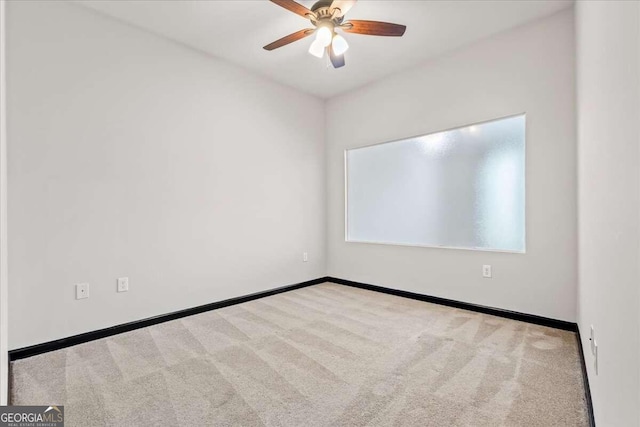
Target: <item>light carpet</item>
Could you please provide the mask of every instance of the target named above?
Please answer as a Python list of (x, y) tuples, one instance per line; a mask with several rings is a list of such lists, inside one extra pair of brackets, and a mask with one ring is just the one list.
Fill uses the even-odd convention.
[(14, 362), (12, 398), (13, 405), (64, 405), (67, 426), (309, 426), (588, 426), (577, 341), (574, 333), (330, 283), (325, 283), (148, 327)]

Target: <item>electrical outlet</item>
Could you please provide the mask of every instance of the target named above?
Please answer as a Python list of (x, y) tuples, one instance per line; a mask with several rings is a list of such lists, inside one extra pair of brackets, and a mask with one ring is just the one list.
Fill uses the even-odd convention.
[(76, 284), (76, 300), (89, 298), (89, 284), (87, 283)]
[(117, 279), (117, 292), (127, 292), (129, 289), (129, 284), (128, 277), (122, 277)]
[(492, 278), (492, 269), (491, 265), (483, 265), (482, 270), (483, 279), (484, 278)]
[(308, 262), (308, 254), (309, 253), (305, 252), (303, 254), (303, 262)]

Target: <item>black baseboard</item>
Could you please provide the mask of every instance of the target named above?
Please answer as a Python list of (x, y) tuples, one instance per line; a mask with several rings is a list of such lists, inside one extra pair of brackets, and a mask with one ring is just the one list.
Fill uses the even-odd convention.
[(248, 295), (225, 300), (178, 311), (171, 313), (148, 318), (64, 338), (44, 343), (9, 351), (9, 362), (64, 348), (98, 339), (107, 337), (165, 322), (201, 313), (220, 308), (238, 304), (273, 295), (293, 290), (326, 282), (328, 279), (325, 277), (309, 281), (281, 287)]
[(330, 277), (326, 279), (333, 283), (364, 289), (427, 302), (468, 310), (516, 320), (559, 329), (575, 332), (577, 331), (577, 324), (575, 323), (528, 314), (490, 307), (422, 294), (352, 281)]
[(576, 337), (578, 344), (578, 349), (580, 354), (582, 373), (583, 383), (585, 394), (585, 401), (587, 406), (589, 418), (589, 423), (590, 427), (595, 427), (595, 420), (590, 389), (588, 376), (585, 359), (579, 327), (576, 327)]
[(212, 303), (140, 320), (64, 338), (31, 346), (9, 351), (9, 362), (99, 339), (200, 313), (249, 301), (325, 282), (329, 282), (393, 295), (493, 315), (545, 326), (576, 332), (578, 326), (574, 323), (538, 316), (489, 307), (395, 289), (330, 277), (323, 277), (309, 281)]

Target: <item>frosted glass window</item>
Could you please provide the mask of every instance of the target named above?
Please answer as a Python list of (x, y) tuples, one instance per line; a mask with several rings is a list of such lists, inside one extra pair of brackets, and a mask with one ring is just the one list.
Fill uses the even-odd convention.
[(348, 150), (345, 155), (347, 184), (346, 241), (359, 242), (520, 252), (525, 252), (525, 114), (413, 138)]

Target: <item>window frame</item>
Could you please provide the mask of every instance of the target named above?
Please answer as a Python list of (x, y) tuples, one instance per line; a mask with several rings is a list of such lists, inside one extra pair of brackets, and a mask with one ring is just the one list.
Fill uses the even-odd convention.
[[(527, 217), (528, 205), (527, 201), (528, 163), (527, 159), (528, 119), (527, 111), (508, 115), (443, 129), (395, 139), (387, 141), (374, 143), (347, 148), (343, 150), (344, 194), (344, 243), (367, 244), (393, 246), (456, 250), (519, 254), (523, 255), (527, 253)], [(445, 245), (435, 245), (389, 242), (350, 240), (348, 234), (349, 215), (348, 188), (348, 151), (408, 140), (461, 129), (517, 117), (524, 116), (524, 151), (523, 155), (524, 167), (524, 189), (523, 202), (524, 206), (523, 213), (524, 231), (523, 250), (511, 250), (477, 247), (469, 247)]]

